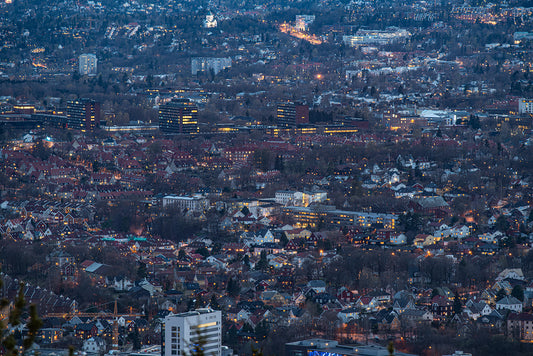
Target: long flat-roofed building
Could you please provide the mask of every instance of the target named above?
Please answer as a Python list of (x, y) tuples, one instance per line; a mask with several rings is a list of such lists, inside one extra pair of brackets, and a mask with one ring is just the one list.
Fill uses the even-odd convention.
[[(336, 340), (316, 339), (309, 339), (285, 344), (285, 356), (366, 356), (386, 356), (390, 354), (386, 347), (378, 345), (340, 345)], [(415, 356), (408, 354), (394, 351), (392, 355), (399, 356)]]
[(183, 210), (202, 211), (208, 208), (210, 203), (209, 199), (199, 196), (182, 196), (171, 195), (163, 197), (162, 201), (163, 207), (175, 207)]
[(354, 226), (369, 227), (373, 224), (382, 224), (385, 228), (394, 229), (398, 216), (393, 214), (388, 214), (365, 212), (360, 212), (337, 210), (334, 206), (322, 205), (317, 205), (306, 207), (294, 206), (282, 207), (282, 214), (291, 218), (295, 221), (297, 227), (316, 227), (319, 223), (323, 223), (331, 227)]

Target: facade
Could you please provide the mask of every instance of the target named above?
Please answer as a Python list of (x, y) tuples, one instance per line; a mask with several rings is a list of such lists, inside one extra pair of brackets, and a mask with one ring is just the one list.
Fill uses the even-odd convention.
[(79, 61), (79, 74), (82, 75), (86, 75), (93, 76), (97, 74), (97, 59), (96, 55), (92, 54), (81, 54), (78, 59)]
[(278, 190), (275, 195), (276, 203), (282, 205), (303, 206), (307, 206), (313, 203), (320, 203), (325, 202), (328, 198), (328, 192), (321, 190), (310, 192), (306, 191), (300, 192), (288, 190)]
[(315, 15), (296, 15), (295, 26), (296, 29), (300, 31), (307, 31), (308, 29), (309, 24), (311, 24), (315, 19)]
[(523, 306), (522, 302), (516, 298), (512, 296), (507, 296), (496, 302), (496, 310), (505, 309), (515, 312), (522, 312)]
[(286, 206), (286, 205), (299, 206), (307, 206), (312, 203), (323, 202), (327, 200), (327, 191), (311, 191), (313, 192), (306, 191), (302, 192), (296, 191), (277, 191), (275, 194), (275, 202), (278, 204)]
[(159, 107), (159, 127), (162, 132), (172, 134), (187, 134), (191, 135), (199, 133), (198, 122), (198, 108), (196, 104), (187, 99), (173, 99), (173, 100)]
[(99, 337), (92, 337), (87, 340), (84, 343), (82, 348), (84, 352), (95, 354), (102, 354), (104, 353), (106, 349), (106, 345), (105, 340)]
[(194, 311), (178, 314), (169, 314), (165, 319), (162, 350), (161, 356), (171, 356), (190, 355), (195, 351), (198, 346), (202, 347), (204, 355), (209, 356), (221, 356), (221, 312), (210, 309), (198, 309)]
[(199, 211), (197, 212), (203, 211), (209, 207), (209, 199), (204, 198), (200, 197), (178, 196), (170, 195), (163, 197), (162, 201), (163, 207), (176, 207), (183, 210), (185, 209), (191, 211)]
[(211, 14), (207, 14), (205, 19), (203, 23), (205, 29), (206, 28), (216, 28), (217, 26), (217, 21), (214, 15), (210, 13)]
[(100, 103), (89, 99), (80, 99), (67, 102), (67, 122), (66, 124), (67, 128), (82, 130), (93, 130), (99, 126), (100, 120)]
[(529, 99), (521, 98), (518, 103), (518, 108), (519, 114), (533, 114), (533, 99)]
[(278, 126), (287, 127), (293, 127), (299, 124), (305, 124), (309, 123), (309, 108), (307, 105), (297, 104), (290, 102), (286, 103), (282, 103), (277, 106), (277, 122)]
[(290, 206), (282, 208), (282, 214), (289, 216), (295, 221), (296, 226), (301, 227), (315, 227), (321, 224), (330, 227), (354, 226), (365, 227), (369, 227), (373, 224), (382, 224), (384, 228), (394, 229), (397, 218), (397, 215), (376, 213), (360, 212), (338, 210), (331, 206), (321, 205), (323, 206), (303, 207)]
[(508, 317), (507, 322), (507, 326), (508, 334), (514, 338), (518, 340), (533, 341), (533, 315), (528, 313), (511, 313)]
[(343, 40), (345, 44), (351, 47), (354, 47), (362, 45), (384, 45), (401, 41), (403, 41), (411, 37), (411, 33), (404, 29), (390, 28), (386, 30), (358, 30), (355, 35), (351, 35), (343, 36)]
[(232, 61), (230, 57), (224, 58), (225, 57), (217, 58), (198, 57), (196, 58), (192, 58), (191, 63), (191, 74), (195, 76), (198, 72), (207, 71), (205, 72), (212, 70), (215, 75), (221, 71), (232, 66)]

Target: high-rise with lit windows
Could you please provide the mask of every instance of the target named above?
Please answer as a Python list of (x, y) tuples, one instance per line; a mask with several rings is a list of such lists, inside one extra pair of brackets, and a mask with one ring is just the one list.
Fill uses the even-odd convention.
[(90, 99), (80, 99), (67, 102), (67, 128), (79, 130), (92, 130), (99, 126), (100, 120), (100, 103)]
[(159, 125), (160, 129), (163, 133), (176, 134), (196, 134), (199, 132), (198, 123), (198, 108), (196, 104), (187, 99), (173, 99), (173, 100), (159, 107)]
[(97, 59), (96, 55), (92, 54), (81, 54), (78, 59), (79, 61), (79, 74), (82, 75), (86, 75), (93, 76), (97, 74)]
[(206, 356), (221, 356), (221, 312), (213, 310), (209, 308), (203, 308), (188, 312), (177, 314), (171, 314), (165, 317), (164, 325), (164, 329), (162, 334), (163, 340), (161, 351), (161, 356), (175, 356), (196, 354), (201, 349)]
[(278, 104), (277, 109), (277, 122), (278, 126), (285, 127), (293, 127), (299, 124), (305, 124), (309, 123), (309, 106), (298, 103), (288, 102), (284, 103)]

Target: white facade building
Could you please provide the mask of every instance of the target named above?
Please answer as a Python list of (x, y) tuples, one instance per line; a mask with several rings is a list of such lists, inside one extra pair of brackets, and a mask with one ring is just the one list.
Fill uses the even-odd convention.
[(528, 99), (523, 98), (519, 99), (519, 114), (533, 114), (533, 99)]
[(198, 196), (188, 197), (190, 196), (180, 196), (171, 195), (163, 197), (162, 202), (164, 208), (173, 206), (183, 210), (184, 209), (191, 211), (195, 211), (199, 212), (203, 211), (208, 208), (210, 203), (209, 199)]
[(104, 353), (106, 349), (106, 345), (105, 340), (99, 337), (92, 337), (90, 338), (84, 342), (82, 349), (85, 352), (89, 353), (100, 354)]
[(203, 23), (205, 29), (206, 28), (216, 28), (217, 26), (217, 20), (213, 14), (207, 14), (205, 19)]
[(82, 75), (87, 75), (92, 76), (97, 74), (97, 59), (96, 55), (92, 54), (81, 54), (79, 57), (79, 74)]
[(164, 344), (162, 350), (162, 356), (170, 356), (191, 355), (198, 346), (202, 347), (203, 351), (206, 356), (221, 356), (221, 312), (210, 309), (197, 309), (197, 310), (185, 313), (177, 314), (171, 314), (165, 317), (164, 334)]
[(217, 58), (195, 57), (197, 58), (192, 58), (191, 63), (191, 71), (192, 75), (196, 75), (199, 71), (208, 71), (212, 70), (215, 75), (221, 71), (232, 66), (232, 60), (230, 57), (224, 58)]
[(343, 40), (345, 44), (351, 47), (354, 47), (362, 45), (383, 45), (403, 41), (411, 37), (411, 33), (404, 29), (390, 28), (386, 30), (365, 30), (361, 29), (357, 31), (356, 35), (347, 35), (343, 36)]
[(306, 191), (302, 192), (296, 191), (277, 191), (275, 194), (275, 203), (282, 205), (303, 206), (305, 207), (312, 203), (318, 203), (323, 202), (327, 200), (327, 192), (318, 190), (316, 191)]
[(311, 24), (315, 19), (315, 15), (296, 15), (295, 26), (295, 28), (299, 30), (300, 31), (307, 31), (308, 29), (309, 24)]

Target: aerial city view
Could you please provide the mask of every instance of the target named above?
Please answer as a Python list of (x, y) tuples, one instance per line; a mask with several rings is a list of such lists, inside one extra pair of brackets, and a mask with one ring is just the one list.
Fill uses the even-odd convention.
[(533, 355), (533, 0), (509, 0), (493, 3), (480, 0), (75, 0), (0, 0), (0, 355), (173, 356), (482, 356)]

